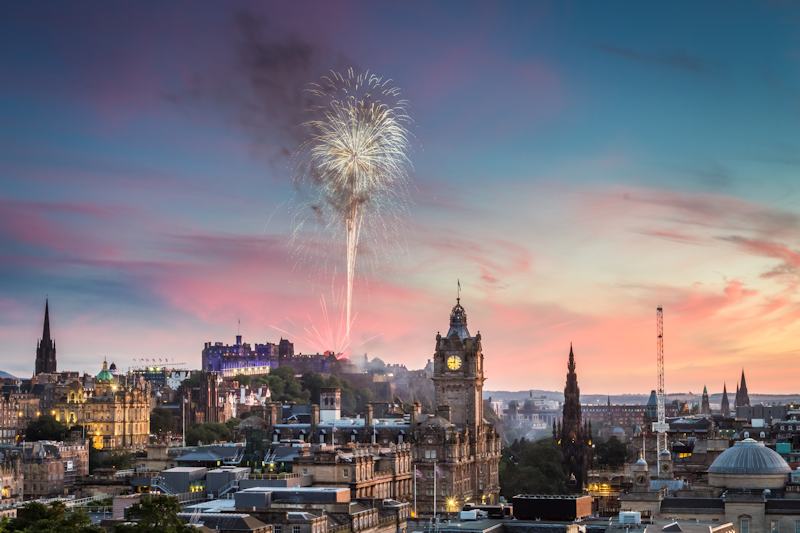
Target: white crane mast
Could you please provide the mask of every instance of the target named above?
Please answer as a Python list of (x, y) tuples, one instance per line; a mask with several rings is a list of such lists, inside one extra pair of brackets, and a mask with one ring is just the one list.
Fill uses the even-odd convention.
[(652, 424), (652, 429), (657, 438), (657, 462), (658, 472), (661, 473), (661, 453), (667, 449), (667, 431), (670, 427), (666, 422), (665, 410), (664, 359), (663, 330), (663, 310), (660, 305), (657, 309), (657, 369), (658, 375), (657, 388), (657, 421)]

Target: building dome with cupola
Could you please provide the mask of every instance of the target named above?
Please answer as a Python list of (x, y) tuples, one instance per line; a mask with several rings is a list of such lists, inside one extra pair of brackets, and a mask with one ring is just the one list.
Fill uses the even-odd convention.
[(104, 359), (101, 371), (95, 376), (95, 381), (99, 383), (110, 383), (114, 381), (114, 377), (108, 367), (107, 361)]
[(786, 484), (791, 469), (787, 463), (778, 453), (753, 439), (749, 438), (737, 442), (718, 456), (708, 469), (709, 484), (715, 487), (731, 489), (782, 489)]

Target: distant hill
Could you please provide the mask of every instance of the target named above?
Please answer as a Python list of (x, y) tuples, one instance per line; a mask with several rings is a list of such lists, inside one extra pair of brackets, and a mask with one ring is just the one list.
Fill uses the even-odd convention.
[(0, 379), (17, 379), (16, 377), (4, 371), (0, 370)]
[[(553, 400), (563, 401), (563, 392), (540, 390), (534, 389), (521, 391), (484, 391), (484, 399), (502, 400), (506, 402), (512, 400), (523, 401), (530, 396), (537, 397), (543, 397)], [(751, 404), (800, 402), (800, 393), (776, 394), (762, 394), (750, 393)], [(649, 394), (611, 394), (611, 404), (636, 405), (641, 405), (647, 402)], [(702, 392), (694, 393), (681, 392), (682, 393), (667, 394), (667, 402), (675, 400), (694, 402), (699, 402), (702, 395)], [(608, 400), (608, 395), (590, 394), (581, 394), (581, 404), (605, 404)], [(710, 396), (710, 403), (718, 405), (721, 401), (722, 396), (721, 392), (716, 393), (712, 392)], [(730, 403), (734, 401), (735, 391), (729, 391), (728, 395)]]

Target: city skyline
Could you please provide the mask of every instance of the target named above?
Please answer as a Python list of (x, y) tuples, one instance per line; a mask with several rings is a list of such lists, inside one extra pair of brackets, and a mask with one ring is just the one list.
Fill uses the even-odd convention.
[(0, 87), (0, 245), (0, 369), (25, 378), (32, 373), (46, 297), (50, 301), (51, 334), (58, 346), (59, 368), (95, 372), (105, 356), (125, 367), (136, 357), (167, 357), (197, 368), (204, 341), (231, 342), (239, 329), (247, 342), (266, 342), (289, 336), (302, 353), (327, 349), (304, 332), (307, 326), (325, 327), (320, 298), (335, 314), (341, 295), (328, 273), (341, 270), (337, 243), (315, 243), (317, 256), (298, 256), (292, 242), (292, 187), (288, 154), (296, 148), (298, 91), (330, 69), (355, 65), (394, 79), (410, 102), (413, 135), (410, 207), (398, 246), (383, 251), (366, 247), (356, 289), (352, 352), (419, 369), (433, 355), (436, 331), (445, 332), (458, 281), (471, 332), (482, 332), (488, 390), (561, 389), (565, 358), (572, 341), (582, 393), (648, 392), (655, 387), (655, 308), (665, 307), (666, 392), (731, 389), (744, 367), (752, 393), (797, 393), (791, 371), (800, 332), (797, 286), (800, 264), (799, 149), (800, 39), (794, 29), (800, 11), (779, 4), (739, 6), (679, 3), (654, 7), (625, 3), (625, 20), (599, 5), (519, 4), (514, 14), (484, 4), (444, 3), (377, 7), (362, 3), (300, 7), (252, 3), (166, 6), (13, 5), (0, 25), (0, 60), (11, 81)]

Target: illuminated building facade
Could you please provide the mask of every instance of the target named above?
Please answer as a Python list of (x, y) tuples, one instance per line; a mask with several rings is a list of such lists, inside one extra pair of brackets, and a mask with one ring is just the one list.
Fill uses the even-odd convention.
[(14, 516), (15, 510), (10, 507), (23, 500), (23, 473), (21, 459), (21, 455), (18, 449), (8, 448), (0, 449), (0, 518), (7, 516)]
[(66, 389), (66, 396), (55, 404), (51, 412), (56, 418), (69, 426), (84, 426), (86, 437), (95, 449), (143, 449), (148, 443), (151, 403), (150, 385), (143, 378), (132, 384), (121, 383), (109, 370), (105, 360), (102, 369), (90, 384), (79, 379), (70, 382)]

